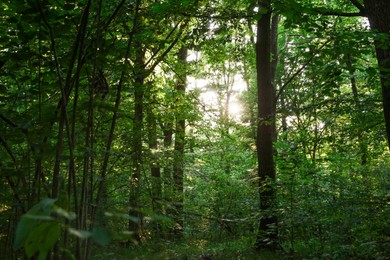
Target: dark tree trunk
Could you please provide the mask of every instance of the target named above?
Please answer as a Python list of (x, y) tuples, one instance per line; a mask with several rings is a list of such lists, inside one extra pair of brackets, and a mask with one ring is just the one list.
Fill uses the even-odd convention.
[[(163, 123), (163, 131), (164, 139), (163, 143), (165, 152), (165, 163), (163, 168), (162, 181), (162, 190), (163, 208), (163, 212), (168, 216), (173, 216), (172, 198), (173, 194), (173, 184), (172, 174), (173, 170), (172, 155), (171, 149), (173, 141), (173, 123), (169, 117), (168, 122)], [(164, 235), (170, 236), (165, 231)]]
[(169, 204), (170, 198), (172, 195), (172, 174), (173, 166), (171, 158), (172, 158), (172, 154), (170, 150), (171, 147), (173, 142), (173, 122), (170, 121), (163, 124), (163, 131), (164, 139), (163, 143), (166, 154), (165, 156), (166, 160), (163, 170), (163, 180), (162, 184), (163, 188), (163, 193), (164, 201), (167, 203), (166, 208), (169, 208)]
[(376, 54), (380, 71), (379, 71), (382, 88), (383, 107), (385, 123), (386, 127), (387, 138), (389, 149), (390, 147), (390, 2), (387, 0), (364, 0), (366, 14), (369, 20), (371, 28), (376, 34), (375, 42)]
[(271, 27), (270, 38), (271, 36), (270, 46), (271, 58), (272, 56), (271, 63), (271, 73), (270, 71), (271, 77), (271, 83), (273, 86), (275, 99), (276, 97), (276, 93), (275, 91), (276, 87), (275, 76), (276, 78), (277, 67), (279, 59), (278, 48), (278, 29), (280, 18), (279, 14), (274, 14), (272, 17)]
[(136, 241), (140, 242), (141, 217), (139, 212), (140, 206), (140, 181), (143, 161), (142, 158), (142, 141), (143, 133), (144, 87), (144, 83), (146, 75), (145, 66), (145, 53), (140, 43), (136, 43), (135, 49), (136, 55), (135, 67), (134, 94), (134, 119), (132, 133), (132, 173), (130, 182), (130, 186), (129, 207), (130, 205), (129, 215), (136, 218), (138, 220), (136, 221), (129, 220), (129, 231), (134, 233), (135, 239)]
[(175, 216), (179, 229), (176, 231), (182, 231), (184, 222), (183, 213), (183, 186), (184, 164), (184, 156), (185, 134), (185, 114), (183, 111), (182, 107), (184, 103), (186, 84), (186, 70), (185, 66), (187, 57), (187, 47), (181, 47), (178, 54), (178, 64), (180, 73), (178, 79), (176, 86), (176, 100), (175, 117), (176, 121), (175, 130), (174, 157), (173, 177), (174, 181), (174, 186), (175, 196), (177, 196), (177, 200), (175, 202)]
[[(156, 103), (155, 97), (149, 97), (151, 102), (146, 108), (147, 112), (148, 132), (148, 143), (151, 155), (150, 159), (151, 181), (152, 208), (155, 214), (162, 215), (162, 191), (161, 172), (160, 168), (159, 159), (155, 153), (158, 148), (157, 129), (157, 121), (156, 117), (155, 112), (151, 104)], [(156, 222), (155, 229), (158, 237), (161, 229), (159, 223)]]
[[(272, 97), (274, 101), (273, 104), (273, 109), (272, 113), (274, 116), (275, 123), (273, 125), (273, 141), (277, 141), (276, 117), (276, 85), (277, 85), (275, 80), (277, 71), (277, 67), (279, 58), (278, 51), (278, 34), (279, 18), (279, 14), (274, 14), (272, 17), (271, 21), (270, 42), (271, 62), (270, 73), (272, 89), (273, 96)], [(276, 157), (276, 149), (274, 149), (274, 154)]]
[(275, 250), (276, 234), (276, 225), (277, 221), (275, 216), (272, 211), (275, 197), (273, 182), (275, 179), (275, 168), (273, 158), (273, 142), (275, 118), (274, 120), (274, 92), (272, 84), (271, 62), (270, 58), (271, 54), (271, 9), (269, 0), (259, 0), (259, 9), (261, 13), (265, 12), (258, 21), (257, 28), (256, 58), (258, 93), (258, 108), (257, 131), (257, 147), (258, 165), (259, 187), (261, 217), (259, 227), (256, 243), (256, 247), (258, 250), (266, 248), (271, 250)]
[(63, 147), (64, 127), (64, 120), (65, 122), (64, 116), (64, 112), (61, 112), (60, 117), (59, 126), (56, 144), (55, 162), (54, 167), (52, 181), (52, 189), (51, 194), (52, 198), (58, 198), (60, 181), (60, 170), (61, 158)]

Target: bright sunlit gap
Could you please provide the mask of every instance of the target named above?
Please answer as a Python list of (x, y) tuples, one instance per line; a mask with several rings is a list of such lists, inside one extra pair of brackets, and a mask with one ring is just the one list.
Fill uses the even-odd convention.
[(242, 108), (241, 104), (237, 101), (238, 102), (232, 101), (234, 102), (230, 102), (229, 111), (229, 115), (230, 115), (235, 119), (239, 119), (239, 118), (242, 114)]
[[(200, 98), (202, 105), (206, 107), (204, 109), (210, 113), (218, 111), (221, 105), (224, 106), (226, 105), (226, 94), (222, 97), (218, 95), (216, 91), (210, 89), (209, 86), (211, 83), (211, 81), (205, 78), (196, 78), (192, 76), (187, 76), (188, 83), (187, 90), (192, 90), (197, 89), (201, 91)], [(229, 88), (231, 93), (230, 94), (228, 109), (229, 118), (236, 121), (240, 121), (243, 111), (242, 105), (238, 98), (241, 93), (246, 89), (246, 85), (241, 74), (236, 74), (233, 78), (232, 84)], [(187, 62), (196, 61), (200, 59), (201, 55), (199, 52), (190, 52), (187, 58)], [(205, 114), (206, 118), (210, 119), (214, 116), (210, 115)]]
[[(197, 79), (193, 77), (188, 77), (188, 89), (199, 89), (201, 92), (200, 96), (200, 100), (205, 107), (205, 111), (218, 111), (221, 105), (224, 106), (226, 105), (226, 96), (220, 97), (215, 91), (208, 89), (209, 80), (204, 79)], [(238, 98), (241, 93), (245, 90), (245, 85), (240, 74), (235, 76), (240, 80), (235, 81), (231, 88), (231, 92), (228, 107), (229, 118), (236, 121), (240, 121), (240, 116), (241, 118), (243, 112), (243, 108), (241, 103)]]

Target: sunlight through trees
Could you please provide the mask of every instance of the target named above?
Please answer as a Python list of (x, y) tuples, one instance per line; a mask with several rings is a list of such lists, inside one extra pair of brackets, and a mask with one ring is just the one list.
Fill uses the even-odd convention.
[(3, 0), (0, 5), (0, 126), (0, 259), (383, 259), (390, 255), (390, 53), (390, 5), (388, 0), (252, 0), (248, 1), (216, 0), (55, 1), (51, 0), (21, 1)]

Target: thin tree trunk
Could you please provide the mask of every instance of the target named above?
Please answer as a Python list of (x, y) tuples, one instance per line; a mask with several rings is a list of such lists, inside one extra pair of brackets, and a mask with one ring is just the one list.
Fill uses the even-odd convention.
[[(257, 129), (256, 110), (256, 101), (251, 100), (250, 105), (250, 115), (249, 121), (251, 132), (251, 136), (256, 143), (257, 136), (256, 138), (257, 133)], [(251, 91), (250, 78), (250, 73), (247, 68), (250, 65), (245, 65), (245, 62), (244, 64), (244, 80), (246, 84), (247, 91), (249, 92)], [(255, 50), (256, 48), (256, 43), (253, 34), (251, 34), (250, 37), (250, 42), (252, 45)], [(249, 18), (248, 21), (248, 27), (251, 32), (252, 32), (252, 22)], [(251, 6), (250, 8), (251, 12), (253, 10), (255, 6)]]
[(173, 214), (172, 206), (173, 186), (173, 179), (172, 175), (173, 169), (172, 159), (172, 154), (171, 150), (173, 138), (173, 124), (172, 119), (168, 118), (167, 122), (163, 123), (163, 129), (164, 139), (163, 143), (165, 152), (166, 152), (165, 157), (166, 158), (165, 163), (163, 170), (162, 181), (162, 193), (163, 205), (164, 211), (167, 216), (172, 216)]
[(53, 172), (52, 183), (52, 190), (51, 194), (52, 198), (57, 198), (58, 196), (59, 191), (60, 175), (60, 165), (62, 160), (61, 158), (63, 146), (64, 123), (64, 118), (63, 112), (61, 112), (60, 117), (60, 119), (58, 131), (56, 144), (55, 163)]
[[(98, 185), (98, 189), (96, 197), (96, 208), (91, 208), (91, 226), (93, 226), (98, 213), (101, 211), (101, 207), (100, 203), (103, 199), (105, 195), (106, 187), (106, 178), (108, 169), (108, 165), (110, 156), (110, 152), (114, 138), (114, 134), (118, 117), (118, 113), (121, 102), (121, 97), (123, 85), (125, 80), (125, 76), (127, 73), (126, 68), (123, 68), (121, 74), (117, 89), (115, 103), (115, 107), (111, 123), (109, 134), (107, 139), (106, 150), (104, 157), (103, 162), (100, 173), (100, 180)], [(125, 57), (126, 64), (129, 65), (129, 60), (131, 47), (133, 43), (134, 33), (135, 35), (135, 29), (138, 25), (139, 16), (139, 12), (141, 0), (137, 0), (135, 10), (133, 23), (133, 27), (130, 34), (128, 39)], [(88, 256), (90, 253), (91, 242), (89, 239), (87, 243), (86, 255)], [(90, 179), (90, 190), (92, 191), (92, 176), (91, 174)], [(91, 191), (90, 198), (92, 202), (92, 192)]]
[[(72, 76), (77, 57), (77, 53), (79, 53), (83, 45), (91, 3), (91, 0), (88, 0), (82, 16), (82, 18), (78, 32), (72, 51), (71, 59), (70, 60), (66, 77), (65, 84), (63, 85), (62, 73), (60, 71), (60, 65), (58, 61), (58, 56), (56, 51), (56, 47), (51, 26), (48, 22), (39, 3), (38, 4), (42, 18), (46, 26), (49, 30), (51, 41), (51, 46), (56, 65), (61, 93), (60, 110), (61, 108), (59, 123), (55, 160), (52, 183), (52, 197), (57, 199), (59, 191), (60, 171), (61, 157), (63, 148), (64, 128), (66, 125), (68, 136), (68, 141), (70, 152), (70, 165), (71, 175), (74, 171), (74, 165), (73, 146), (71, 137), (67, 112), (67, 106), (72, 87)], [(79, 66), (80, 70), (81, 66)]]
[(145, 86), (144, 83), (146, 74), (145, 69), (145, 52), (139, 42), (136, 42), (135, 46), (136, 58), (135, 63), (134, 98), (134, 119), (132, 133), (132, 171), (130, 184), (129, 207), (130, 205), (129, 215), (135, 218), (137, 221), (129, 220), (129, 231), (134, 233), (135, 241), (140, 242), (141, 241), (140, 228), (142, 227), (140, 211), (140, 181), (143, 161), (142, 156), (143, 123), (144, 103), (144, 90)]
[(176, 95), (177, 104), (175, 110), (175, 117), (176, 121), (175, 130), (174, 158), (173, 175), (175, 196), (177, 196), (177, 200), (175, 202), (175, 216), (179, 229), (176, 230), (180, 236), (183, 229), (184, 222), (183, 209), (184, 196), (183, 191), (184, 160), (185, 131), (185, 114), (180, 107), (184, 104), (186, 84), (186, 70), (185, 68), (187, 56), (187, 48), (184, 46), (180, 48), (178, 53), (179, 71), (181, 72), (179, 75), (178, 81), (176, 85)]
[[(158, 150), (157, 127), (157, 120), (152, 107), (150, 105), (146, 108), (147, 112), (148, 132), (148, 143), (151, 155), (150, 161), (151, 179), (151, 185), (152, 205), (154, 213), (160, 215), (162, 214), (161, 193), (162, 195), (161, 172), (159, 161), (159, 159), (154, 153)], [(157, 223), (155, 227), (158, 237), (160, 230), (160, 225)], [(152, 101), (149, 103), (153, 103), (154, 96), (150, 97)]]

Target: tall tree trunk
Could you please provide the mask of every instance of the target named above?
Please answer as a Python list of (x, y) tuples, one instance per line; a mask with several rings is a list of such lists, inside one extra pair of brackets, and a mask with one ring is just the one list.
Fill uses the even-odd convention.
[[(89, 88), (88, 115), (85, 136), (85, 146), (87, 149), (84, 154), (83, 167), (80, 195), (80, 203), (78, 215), (79, 215), (79, 223), (78, 230), (88, 230), (91, 226), (90, 222), (88, 226), (88, 219), (93, 220), (94, 219), (92, 207), (90, 206), (93, 202), (93, 191), (94, 155), (93, 157), (94, 143), (93, 141), (94, 137), (95, 97), (94, 92), (98, 93), (99, 90), (108, 91), (108, 84), (98, 64), (98, 59), (101, 37), (101, 25), (102, 0), (98, 0), (99, 3), (96, 14), (96, 20), (97, 28), (94, 40), (95, 45), (94, 52), (93, 68), (92, 81)], [(77, 243), (79, 247), (78, 252), (78, 259), (90, 259), (90, 250), (91, 240), (82, 241), (84, 240), (78, 240)]]
[(135, 239), (139, 243), (141, 239), (140, 234), (141, 223), (140, 208), (140, 181), (143, 161), (142, 156), (143, 123), (144, 104), (144, 83), (146, 74), (145, 69), (145, 52), (139, 42), (135, 42), (136, 59), (135, 63), (134, 98), (134, 119), (132, 133), (132, 171), (130, 184), (129, 207), (130, 205), (129, 215), (136, 218), (137, 221), (129, 220), (129, 231), (134, 233)]
[(255, 248), (259, 250), (265, 248), (274, 250), (276, 245), (276, 227), (277, 220), (272, 211), (275, 197), (275, 193), (273, 185), (275, 178), (275, 168), (273, 158), (273, 133), (275, 121), (274, 108), (274, 93), (272, 85), (271, 64), (270, 56), (271, 56), (270, 46), (271, 34), (271, 11), (270, 0), (259, 0), (259, 10), (262, 14), (258, 21), (257, 28), (256, 57), (257, 80), (258, 88), (258, 111), (257, 134), (257, 145), (258, 167), (259, 184), (260, 206), (261, 215)]
[[(272, 89), (273, 96), (272, 97), (274, 101), (273, 104), (273, 112), (275, 124), (274, 122), (273, 126), (273, 141), (277, 141), (276, 115), (276, 85), (277, 85), (275, 80), (277, 71), (277, 67), (279, 58), (278, 51), (278, 34), (279, 18), (279, 14), (276, 13), (272, 15), (271, 23), (270, 42), (271, 62), (270, 73)], [(276, 156), (276, 149), (274, 149), (274, 153)]]
[(270, 46), (271, 58), (272, 56), (271, 63), (271, 69), (270, 67), (271, 73), (271, 83), (273, 86), (273, 90), (275, 98), (276, 98), (276, 90), (275, 92), (276, 87), (275, 76), (276, 78), (277, 67), (279, 59), (278, 48), (278, 29), (280, 18), (279, 14), (275, 14), (272, 16), (271, 29), (270, 35), (271, 39)]
[[(132, 167), (130, 179), (129, 208), (129, 215), (134, 218), (128, 221), (128, 230), (134, 234), (134, 238), (139, 244), (141, 241), (140, 230), (142, 226), (142, 218), (140, 214), (140, 181), (143, 161), (142, 156), (143, 123), (143, 116), (144, 90), (145, 86), (144, 83), (147, 76), (147, 72), (145, 68), (145, 50), (143, 47), (140, 39), (135, 39), (134, 44), (135, 58), (133, 71), (134, 75), (134, 116), (132, 132)], [(141, 33), (143, 25), (142, 22), (142, 18), (138, 16), (140, 7), (142, 0), (137, 0), (136, 7), (136, 13), (134, 19), (134, 35)], [(133, 36), (131, 33), (131, 39)]]
[(388, 146), (390, 149), (390, 46), (390, 4), (388, 0), (364, 0), (365, 8), (366, 13), (372, 30), (377, 33), (377, 37), (375, 39), (376, 57), (377, 55), (378, 64), (380, 68), (379, 72), (382, 88), (383, 109), (387, 136)]
[(178, 55), (178, 63), (180, 73), (178, 79), (176, 86), (176, 100), (175, 117), (176, 121), (175, 130), (174, 157), (173, 177), (174, 181), (174, 186), (175, 196), (177, 196), (177, 200), (175, 202), (175, 214), (176, 222), (178, 225), (177, 232), (180, 236), (183, 229), (184, 220), (183, 211), (183, 186), (184, 164), (184, 156), (185, 134), (185, 114), (182, 108), (185, 101), (186, 77), (186, 67), (185, 69), (188, 49), (184, 46), (180, 48)]
[[(149, 97), (151, 102), (146, 108), (147, 112), (148, 134), (148, 143), (151, 155), (150, 159), (151, 181), (152, 208), (155, 214), (162, 215), (162, 192), (161, 171), (158, 156), (154, 152), (158, 149), (157, 128), (157, 122), (155, 112), (151, 104), (155, 103), (155, 98), (152, 94), (152, 97)], [(159, 236), (160, 229), (160, 225), (157, 223), (155, 226), (157, 236)]]
[[(165, 117), (165, 122), (161, 121), (161, 126), (163, 130), (163, 144), (165, 153), (164, 157), (165, 159), (162, 176), (162, 199), (163, 205), (162, 212), (168, 216), (173, 216), (172, 199), (173, 192), (172, 177), (173, 168), (172, 159), (172, 154), (171, 149), (173, 141), (173, 122), (174, 118), (170, 116), (169, 112)], [(163, 231), (163, 235), (169, 238), (169, 235), (166, 229)]]
[(63, 147), (64, 124), (65, 119), (64, 118), (64, 112), (61, 112), (60, 116), (59, 127), (57, 137), (56, 145), (55, 162), (53, 171), (52, 184), (52, 189), (51, 194), (52, 198), (58, 198), (60, 181), (60, 165), (62, 161), (61, 159)]
[[(256, 128), (257, 130), (256, 121), (256, 110), (255, 105), (256, 105), (255, 101), (251, 99), (249, 102), (249, 119), (250, 134), (250, 138), (253, 138), (254, 141), (256, 141)], [(249, 77), (250, 77), (249, 73), (246, 68), (249, 65), (244, 65), (244, 74), (243, 76), (246, 87), (246, 91), (249, 92), (251, 91), (251, 87)]]

